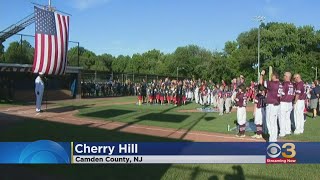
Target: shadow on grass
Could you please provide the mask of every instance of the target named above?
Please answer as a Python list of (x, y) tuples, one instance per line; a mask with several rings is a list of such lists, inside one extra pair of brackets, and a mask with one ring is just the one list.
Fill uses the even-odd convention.
[(84, 113), (80, 115), (83, 116), (98, 118), (103, 118), (105, 119), (112, 118), (126, 114), (132, 113), (137, 111), (126, 110), (114, 109), (106, 109), (108, 110), (94, 111), (96, 112)]
[(47, 112), (57, 113), (61, 113), (68, 112), (81, 109), (89, 108), (95, 104), (90, 104), (88, 105), (71, 105), (69, 106), (57, 107), (44, 110)]
[(189, 115), (172, 114), (153, 113), (151, 113), (135, 118), (140, 121), (146, 120), (151, 121), (171, 122), (179, 123), (183, 121), (189, 117)]
[(206, 117), (204, 118), (206, 121), (210, 121), (215, 119), (215, 117)]

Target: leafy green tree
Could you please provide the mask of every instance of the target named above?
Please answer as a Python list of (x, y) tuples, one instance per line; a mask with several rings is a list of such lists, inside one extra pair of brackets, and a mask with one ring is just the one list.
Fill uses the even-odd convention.
[(34, 53), (34, 49), (28, 41), (24, 40), (23, 40), (21, 45), (18, 41), (10, 43), (9, 46), (4, 55), (5, 62), (8, 63), (30, 64), (34, 63), (33, 62)]
[(0, 43), (0, 62), (3, 62), (4, 60), (4, 45), (3, 47), (2, 43)]

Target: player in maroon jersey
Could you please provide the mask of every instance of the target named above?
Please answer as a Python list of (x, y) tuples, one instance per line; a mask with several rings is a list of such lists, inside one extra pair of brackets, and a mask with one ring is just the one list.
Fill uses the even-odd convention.
[(239, 126), (239, 133), (235, 136), (240, 137), (245, 137), (246, 119), (246, 109), (247, 99), (245, 91), (245, 87), (243, 84), (239, 86), (239, 92), (237, 94), (235, 99), (237, 108), (237, 122)]
[(292, 105), (294, 98), (295, 93), (294, 92), (294, 86), (292, 82), (291, 81), (291, 73), (289, 72), (285, 72), (284, 75), (284, 81), (282, 84), (283, 91), (282, 91), (280, 103), (280, 112), (279, 123), (280, 131), (279, 136), (282, 137), (291, 134), (291, 121), (290, 117), (292, 110)]
[(299, 74), (295, 74), (294, 76), (295, 84), (295, 90), (294, 109), (294, 115), (295, 129), (294, 134), (299, 135), (297, 134), (302, 134), (304, 131), (304, 112), (306, 95), (305, 90), (304, 83), (302, 80), (300, 75)]
[(138, 84), (137, 89), (138, 101), (138, 105), (142, 105), (142, 99), (143, 101), (142, 94), (142, 90), (140, 89), (142, 89), (140, 84)]
[(265, 91), (263, 86), (262, 85), (258, 85), (258, 92), (255, 97), (254, 104), (254, 114), (253, 112), (254, 118), (254, 122), (256, 126), (256, 134), (253, 136), (251, 137), (254, 138), (260, 139), (262, 138), (263, 126), (265, 126), (265, 106), (266, 108), (265, 99)]
[(233, 95), (232, 90), (231, 92), (228, 86), (226, 86), (225, 89), (225, 113), (231, 113), (232, 101), (232, 93)]
[(162, 84), (159, 92), (160, 96), (159, 94), (160, 98), (159, 99), (162, 106), (164, 103), (165, 97), (164, 99), (165, 95), (165, 88), (164, 84)]
[(261, 73), (260, 80), (260, 84), (265, 86), (266, 89), (267, 87), (266, 104), (266, 119), (267, 127), (269, 134), (269, 142), (277, 142), (278, 130), (278, 125), (277, 123), (280, 106), (280, 100), (282, 89), (282, 85), (279, 80), (279, 76), (277, 72), (273, 71), (271, 81), (264, 81), (265, 70), (264, 69)]
[(218, 93), (218, 103), (219, 115), (222, 116), (224, 111), (225, 96), (224, 87), (225, 86), (221, 85)]

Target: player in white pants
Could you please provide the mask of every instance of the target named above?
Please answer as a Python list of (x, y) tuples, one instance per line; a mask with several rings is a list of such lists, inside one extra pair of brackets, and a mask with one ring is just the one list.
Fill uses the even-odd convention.
[(225, 91), (226, 89), (225, 96), (225, 112), (227, 113), (231, 113), (232, 99), (231, 100), (232, 96), (232, 92), (230, 91), (229, 90), (228, 86), (224, 87), (226, 88)]
[(199, 89), (198, 85), (197, 85), (194, 92), (195, 102), (197, 105), (199, 102)]
[(290, 72), (286, 72), (285, 74), (284, 72), (284, 81), (282, 84), (283, 90), (281, 96), (282, 94), (280, 105), (280, 113), (279, 122), (280, 132), (279, 136), (282, 137), (291, 134), (291, 121), (290, 117), (292, 110), (292, 103), (294, 99), (294, 87), (292, 83), (291, 82), (291, 74)]
[(254, 118), (254, 122), (256, 126), (256, 134), (253, 136), (250, 137), (260, 139), (262, 138), (263, 128), (264, 125), (265, 127), (264, 121), (265, 123), (265, 94), (263, 86), (259, 85), (258, 88), (258, 92), (255, 97), (254, 102), (254, 114), (253, 112)]
[(224, 105), (225, 99), (224, 95), (223, 86), (220, 86), (220, 90), (218, 94), (218, 103), (219, 115), (222, 116), (224, 111)]
[(294, 134), (299, 135), (297, 134), (302, 134), (304, 131), (304, 115), (305, 101), (306, 95), (305, 90), (304, 83), (301, 79), (301, 77), (299, 74), (295, 74), (294, 77), (296, 84), (295, 96), (294, 107), (294, 115), (295, 129)]
[(218, 89), (215, 87), (214, 91), (213, 89), (212, 98), (212, 104), (214, 108), (217, 108), (218, 104), (217, 101), (218, 93)]
[(207, 89), (207, 103), (206, 101), (207, 105), (209, 105), (211, 104), (211, 90), (208, 86)]
[(264, 77), (265, 73), (264, 69), (261, 73), (260, 80), (260, 84), (265, 86), (267, 88), (266, 105), (267, 103), (266, 110), (266, 121), (269, 134), (269, 142), (277, 142), (278, 130), (278, 126), (277, 122), (280, 108), (279, 103), (280, 105), (280, 98), (282, 90), (282, 85), (279, 81), (279, 75), (275, 72), (272, 73), (272, 80), (270, 81), (265, 81), (264, 83)]
[(239, 133), (235, 136), (240, 137), (245, 137), (246, 119), (246, 104), (247, 98), (245, 93), (245, 89), (244, 85), (240, 85), (239, 88), (239, 92), (236, 97), (235, 102), (236, 100), (237, 110), (237, 123), (239, 126)]

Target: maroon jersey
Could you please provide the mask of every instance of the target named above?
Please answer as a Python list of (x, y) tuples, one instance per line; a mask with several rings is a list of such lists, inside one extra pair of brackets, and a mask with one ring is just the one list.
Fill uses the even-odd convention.
[(218, 92), (218, 98), (224, 98), (224, 92), (220, 90)]
[(247, 97), (245, 93), (241, 92), (240, 92), (238, 93), (237, 94), (235, 99), (236, 103), (236, 106), (241, 107), (246, 107), (246, 103)]
[(201, 94), (202, 96), (206, 96), (208, 92), (207, 89), (208, 88), (204, 85), (199, 89), (201, 90)]
[(296, 86), (295, 89), (296, 89), (295, 92), (298, 96), (299, 94), (299, 100), (304, 100), (306, 99), (306, 95), (305, 91), (304, 82), (302, 81), (299, 82), (294, 85)]
[(282, 84), (278, 81), (266, 81), (267, 94), (266, 99), (266, 104), (280, 105), (278, 104), (280, 104), (280, 100), (282, 89)]
[(281, 102), (292, 102), (294, 99), (295, 94), (294, 89), (294, 85), (289, 81), (285, 81), (287, 82), (283, 82), (282, 85), (282, 93)]
[(232, 92), (231, 91), (227, 91), (226, 93), (225, 91), (225, 97), (227, 98), (231, 98), (232, 96)]
[(262, 108), (266, 107), (265, 100), (265, 96), (261, 95), (263, 94), (258, 93), (255, 97), (254, 103), (257, 105), (257, 108)]

